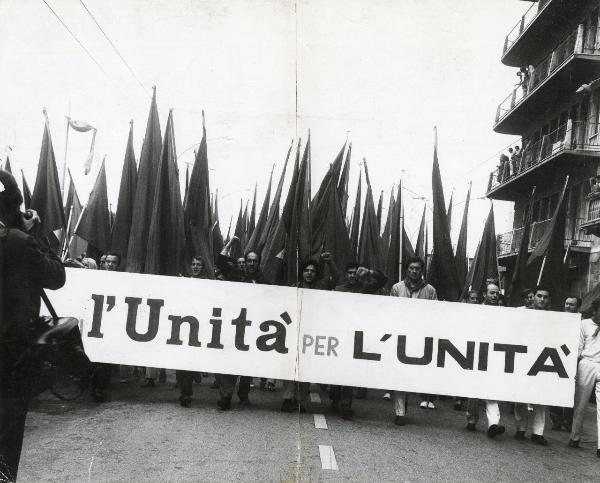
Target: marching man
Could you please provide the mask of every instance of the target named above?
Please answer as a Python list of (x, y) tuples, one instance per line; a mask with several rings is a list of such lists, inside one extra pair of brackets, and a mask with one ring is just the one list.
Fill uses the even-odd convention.
[[(576, 379), (573, 424), (569, 444), (573, 448), (579, 447), (586, 407), (593, 389), (595, 390), (596, 400), (600, 402), (600, 298), (592, 303), (593, 313), (592, 318), (582, 319), (578, 355), (578, 365)], [(597, 403), (597, 421), (600, 422), (600, 404)], [(596, 455), (600, 458), (600, 438)], [(597, 430), (600, 430), (600, 424), (597, 423)]]

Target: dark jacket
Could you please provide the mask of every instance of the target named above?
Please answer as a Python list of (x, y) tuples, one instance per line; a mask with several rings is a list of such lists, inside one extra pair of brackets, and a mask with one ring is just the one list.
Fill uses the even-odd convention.
[(3, 245), (4, 273), (4, 289), (3, 298), (4, 314), (0, 321), (0, 341), (4, 341), (8, 338), (20, 338), (25, 335), (26, 326), (34, 319), (39, 316), (42, 289), (57, 289), (63, 286), (65, 282), (65, 270), (59, 258), (52, 253), (43, 251), (35, 238), (17, 229), (9, 229)]

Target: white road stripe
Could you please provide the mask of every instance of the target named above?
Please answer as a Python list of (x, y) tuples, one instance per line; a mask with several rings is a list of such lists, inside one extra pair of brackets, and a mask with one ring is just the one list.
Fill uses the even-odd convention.
[(321, 403), (321, 399), (319, 393), (310, 392), (310, 398), (312, 403)]
[(327, 470), (333, 470), (337, 471), (338, 467), (334, 451), (332, 446), (326, 445), (319, 445), (319, 450), (322, 468), (322, 469)]
[(328, 428), (325, 416), (322, 414), (314, 414), (314, 424), (316, 429), (323, 429), (327, 430)]

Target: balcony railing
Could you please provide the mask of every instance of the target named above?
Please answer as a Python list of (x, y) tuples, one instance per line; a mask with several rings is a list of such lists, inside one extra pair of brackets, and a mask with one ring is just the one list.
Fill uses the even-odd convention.
[(530, 7), (507, 35), (505, 39), (502, 56), (504, 55), (512, 45), (516, 42), (526, 29), (536, 18), (550, 0), (540, 0), (536, 3), (532, 3)]
[(564, 64), (575, 54), (598, 54), (600, 52), (596, 43), (596, 29), (591, 30), (587, 36), (583, 23), (567, 37), (546, 57), (525, 75), (522, 82), (515, 87), (512, 91), (498, 106), (495, 121), (497, 123), (522, 102), (527, 98), (554, 72), (558, 70)]
[[(584, 220), (583, 218), (567, 218), (565, 233), (565, 246), (573, 246), (590, 248), (592, 244), (593, 235), (586, 235), (580, 227)], [(502, 234), (497, 235), (497, 253), (499, 257), (517, 254), (519, 250), (524, 228), (521, 227)], [(528, 249), (530, 251), (534, 249), (543, 236), (550, 219), (546, 219), (532, 224), (530, 233)]]
[(525, 145), (520, 153), (511, 159), (505, 158), (495, 170), (490, 173), (488, 184), (488, 192), (524, 173), (534, 168), (548, 159), (566, 150), (580, 150), (592, 152), (600, 152), (600, 126), (597, 122), (575, 121), (569, 120), (534, 143)]

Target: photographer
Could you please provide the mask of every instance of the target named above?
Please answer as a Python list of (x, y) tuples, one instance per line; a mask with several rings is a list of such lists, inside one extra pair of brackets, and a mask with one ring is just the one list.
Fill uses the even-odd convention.
[(40, 370), (36, 362), (22, 357), (32, 343), (32, 329), (39, 316), (42, 289), (58, 289), (65, 284), (64, 266), (54, 254), (44, 251), (35, 237), (35, 233), (40, 221), (36, 213), (30, 209), (25, 215), (19, 211), (23, 199), (14, 177), (8, 172), (0, 170), (0, 478), (9, 481), (16, 481), (28, 405)]

